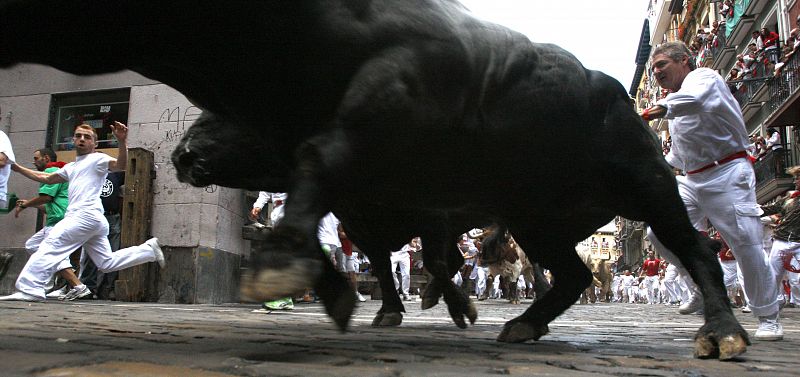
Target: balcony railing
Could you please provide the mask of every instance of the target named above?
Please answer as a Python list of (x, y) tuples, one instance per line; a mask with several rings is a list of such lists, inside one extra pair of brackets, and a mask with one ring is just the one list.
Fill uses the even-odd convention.
[(770, 112), (774, 111), (783, 105), (796, 90), (800, 85), (800, 52), (794, 53), (780, 70), (779, 74), (772, 77), (767, 83), (770, 96), (766, 103)]
[(763, 85), (767, 82), (768, 78), (766, 77), (759, 77), (757, 78), (753, 78), (738, 80), (728, 81), (728, 85), (732, 88), (733, 94), (742, 109), (750, 102), (761, 87)]
[(782, 152), (773, 152), (772, 150), (755, 162), (754, 168), (756, 179), (756, 187), (757, 189), (774, 180), (780, 178), (785, 178), (790, 177), (785, 171), (786, 168), (793, 165), (793, 159), (791, 153), (787, 153), (785, 152), (791, 150), (790, 145), (785, 144)]

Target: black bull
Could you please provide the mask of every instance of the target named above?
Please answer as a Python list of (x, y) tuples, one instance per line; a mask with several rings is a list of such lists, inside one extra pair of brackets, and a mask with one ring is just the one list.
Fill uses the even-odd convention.
[[(0, 67), (23, 62), (44, 63), (75, 74), (94, 74), (129, 69), (176, 88), (205, 110), (202, 119), (190, 130), (172, 156), (181, 180), (200, 186), (210, 184), (290, 193), (284, 220), (275, 231), (266, 250), (254, 257), (254, 275), (243, 278), (243, 291), (254, 298), (281, 297), (311, 284), (328, 291), (342, 287), (320, 283), (320, 276), (330, 276), (330, 264), (322, 259), (316, 235), (317, 221), (330, 210), (340, 217), (356, 244), (368, 249), (407, 242), (411, 235), (422, 234), (425, 249), (446, 255), (455, 234), (473, 220), (505, 222), (531, 260), (551, 270), (556, 282), (550, 291), (521, 315), (506, 324), (498, 340), (513, 342), (537, 339), (548, 332), (547, 324), (568, 308), (591, 281), (591, 273), (577, 257), (573, 246), (616, 215), (648, 222), (661, 240), (678, 255), (704, 293), (706, 324), (696, 333), (696, 356), (729, 358), (746, 351), (747, 335), (730, 312), (718, 264), (689, 223), (669, 167), (662, 159), (656, 139), (635, 113), (623, 87), (605, 74), (585, 69), (572, 55), (553, 45), (532, 43), (521, 34), (473, 18), (457, 2), (428, 0), (208, 1), (7, 0), (0, 2)], [(338, 321), (353, 308), (351, 298), (325, 303)], [(88, 43), (103, 47), (103, 53), (90, 59), (77, 50)]]

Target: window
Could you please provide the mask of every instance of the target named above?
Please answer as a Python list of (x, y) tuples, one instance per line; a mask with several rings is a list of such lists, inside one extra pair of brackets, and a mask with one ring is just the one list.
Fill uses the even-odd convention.
[(128, 116), (130, 88), (123, 89), (63, 94), (54, 95), (52, 104), (51, 125), (48, 138), (50, 147), (57, 152), (73, 150), (74, 146), (72, 141), (72, 137), (75, 127), (84, 123), (93, 127), (98, 135), (98, 149), (117, 148), (117, 142), (113, 136), (109, 125), (115, 121), (119, 121), (127, 124)]

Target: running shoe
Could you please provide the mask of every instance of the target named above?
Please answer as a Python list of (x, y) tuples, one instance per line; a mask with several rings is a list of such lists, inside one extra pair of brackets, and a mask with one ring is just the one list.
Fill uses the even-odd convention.
[(265, 302), (262, 304), (262, 308), (272, 311), (273, 310), (293, 310), (294, 307), (292, 297), (287, 297), (287, 298), (271, 301)]
[(93, 295), (91, 291), (85, 284), (81, 284), (83, 285), (76, 286), (60, 299), (67, 301), (72, 301)]

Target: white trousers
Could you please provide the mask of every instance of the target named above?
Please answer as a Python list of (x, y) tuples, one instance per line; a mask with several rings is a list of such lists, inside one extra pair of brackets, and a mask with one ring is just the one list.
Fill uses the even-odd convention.
[[(488, 267), (474, 266), (470, 278), (475, 280), (475, 293), (478, 298), (483, 294), (487, 287)], [(499, 276), (494, 278), (499, 279)]]
[(396, 289), (401, 289), (400, 285), (395, 272), (399, 265), (400, 269), (402, 283), (402, 292), (405, 296), (409, 294), (410, 280), (410, 254), (406, 251), (396, 251), (392, 253), (390, 258), (391, 262), (391, 269)]
[(654, 275), (652, 276), (646, 276), (643, 283), (647, 293), (648, 304), (656, 304), (657, 291), (659, 284), (659, 275)]
[[(775, 238), (769, 258), (771, 266), (775, 273), (775, 278), (777, 286), (781, 289), (779, 296), (783, 293), (782, 288), (782, 280), (785, 274), (789, 283), (791, 295), (786, 301), (796, 304), (800, 304), (800, 273), (794, 273), (786, 270), (783, 263), (783, 259), (785, 255), (791, 255), (791, 258), (800, 259), (800, 243), (783, 241)], [(796, 264), (794, 268), (799, 268)]]
[[(712, 223), (731, 249), (742, 270), (744, 286), (754, 316), (768, 316), (778, 312), (777, 289), (773, 271), (767, 263), (763, 250), (762, 240), (763, 230), (759, 218), (763, 212), (756, 201), (755, 188), (755, 176), (750, 162), (745, 159), (738, 159), (705, 171), (684, 177), (677, 177), (679, 193), (685, 205), (691, 222), (697, 227), (707, 219)], [(676, 265), (684, 276), (689, 276), (685, 269), (672, 252), (664, 247), (649, 230), (648, 236), (661, 255)]]
[(670, 263), (665, 270), (664, 284), (668, 295), (668, 299), (670, 303), (674, 303), (683, 300), (681, 289), (679, 285), (679, 279), (680, 279), (677, 268), (674, 264)]
[(41, 243), (37, 252), (32, 254), (19, 276), (16, 283), (16, 288), (20, 291), (44, 299), (45, 295), (45, 285), (51, 276), (58, 270), (58, 266), (74, 251), (83, 246), (85, 251), (101, 272), (111, 272), (148, 262), (155, 261), (155, 256), (151, 247), (145, 244), (122, 249), (112, 253), (108, 238), (108, 222), (100, 211), (91, 211), (74, 214), (67, 214), (64, 219), (52, 227), (48, 235)]
[[(39, 247), (43, 240), (47, 238), (52, 228), (51, 226), (45, 226), (27, 240), (25, 244), (26, 251), (30, 254), (32, 254), (38, 251)], [(57, 272), (72, 267), (69, 256), (57, 265)]]

